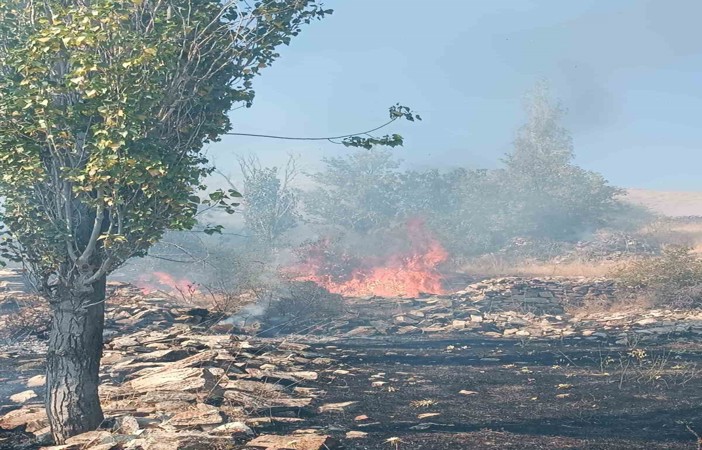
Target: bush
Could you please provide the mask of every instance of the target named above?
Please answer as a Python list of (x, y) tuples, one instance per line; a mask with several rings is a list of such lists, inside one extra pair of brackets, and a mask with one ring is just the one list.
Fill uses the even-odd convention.
[(204, 274), (205, 280), (202, 284), (205, 289), (215, 297), (214, 305), (216, 310), (230, 315), (235, 313), (246, 304), (265, 300), (276, 290), (279, 281), (275, 268), (272, 263), (272, 256), (268, 247), (264, 244), (257, 242), (251, 242), (233, 247), (210, 248), (210, 256), (207, 262), (207, 269)]
[(341, 295), (331, 293), (322, 287), (311, 281), (289, 281), (282, 290), (280, 297), (270, 302), (264, 312), (264, 332), (278, 334), (276, 333), (294, 332), (303, 334), (325, 324), (343, 312), (343, 299)]
[(693, 254), (689, 247), (671, 246), (663, 249), (662, 254), (659, 256), (637, 260), (615, 270), (614, 275), (617, 279), (620, 286), (626, 290), (646, 293), (651, 295), (654, 301), (658, 304), (681, 308), (702, 305), (702, 260)]

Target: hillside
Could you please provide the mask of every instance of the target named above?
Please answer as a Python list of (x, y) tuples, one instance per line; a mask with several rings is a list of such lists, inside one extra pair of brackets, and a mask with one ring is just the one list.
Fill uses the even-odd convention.
[(642, 189), (627, 189), (627, 195), (626, 199), (632, 203), (646, 207), (656, 213), (673, 217), (702, 216), (702, 192), (664, 191), (658, 191)]

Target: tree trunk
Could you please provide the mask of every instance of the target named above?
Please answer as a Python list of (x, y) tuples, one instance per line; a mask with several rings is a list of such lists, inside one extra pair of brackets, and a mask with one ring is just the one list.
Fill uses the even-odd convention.
[(56, 444), (63, 444), (67, 438), (88, 431), (97, 429), (104, 419), (98, 395), (100, 359), (102, 355), (106, 280), (105, 277), (92, 285), (93, 292), (60, 291), (52, 304), (52, 320), (47, 359), (46, 408), (52, 434)]

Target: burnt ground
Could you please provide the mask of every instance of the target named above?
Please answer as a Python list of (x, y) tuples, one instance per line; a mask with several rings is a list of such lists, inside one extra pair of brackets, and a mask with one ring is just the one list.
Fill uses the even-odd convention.
[[(318, 404), (356, 402), (335, 413), (305, 415), (306, 420), (292, 428), (279, 428), (268, 432), (291, 433), (297, 428), (317, 429), (340, 438), (346, 450), (377, 449), (405, 450), (484, 449), (698, 449), (693, 430), (702, 431), (702, 344), (682, 337), (640, 347), (624, 347), (584, 340), (539, 341), (449, 337), (406, 336), (349, 340), (329, 339), (313, 342), (311, 352), (335, 360), (331, 373), (324, 373), (317, 382), (304, 382), (305, 386), (323, 388), (326, 392)], [(35, 357), (19, 357), (14, 367), (3, 367), (1, 384), (15, 392), (25, 388), (18, 379), (41, 373), (43, 363)], [(0, 437), (0, 448), (15, 448), (13, 443), (27, 441), (14, 434)], [(368, 433), (364, 438), (346, 439), (348, 430)], [(398, 437), (400, 442), (387, 442)]]
[(344, 441), (348, 450), (396, 448), (388, 439), (400, 438), (397, 448), (404, 450), (419, 449), (694, 449), (698, 448), (694, 434), (688, 429), (702, 431), (702, 406), (700, 402), (702, 386), (702, 345), (672, 341), (640, 348), (611, 347), (579, 340), (550, 342), (489, 340), (428, 340), (414, 337), (390, 340), (345, 341), (316, 346), (318, 350), (343, 362), (342, 368), (328, 384), (325, 402), (357, 402), (336, 415), (324, 414), (311, 419), (309, 424), (337, 431), (341, 437), (348, 429), (366, 432), (368, 437)]

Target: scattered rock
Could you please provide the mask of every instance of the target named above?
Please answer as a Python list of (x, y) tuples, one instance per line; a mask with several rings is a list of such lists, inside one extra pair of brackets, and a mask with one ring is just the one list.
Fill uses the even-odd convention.
[(329, 436), (318, 436), (312, 435), (290, 436), (264, 435), (257, 438), (247, 443), (245, 447), (264, 450), (332, 450), (340, 448), (338, 444)]
[(325, 404), (319, 407), (318, 410), (319, 413), (339, 412), (343, 412), (351, 406), (355, 405), (358, 402), (354, 401), (348, 401), (346, 402)]
[(46, 381), (46, 376), (44, 375), (37, 375), (28, 379), (26, 385), (28, 388), (41, 387), (45, 385)]
[(658, 322), (658, 320), (654, 318), (646, 318), (636, 321), (636, 324), (639, 325), (643, 326), (644, 325), (648, 325), (653, 324)]
[(16, 403), (25, 403), (30, 400), (37, 397), (37, 394), (32, 390), (27, 390), (10, 396), (10, 400)]
[(353, 431), (348, 431), (346, 434), (346, 438), (349, 439), (357, 439), (366, 438), (369, 434), (365, 432), (352, 430)]
[(192, 428), (210, 425), (216, 425), (221, 424), (223, 420), (218, 408), (214, 406), (201, 403), (197, 403), (195, 406), (176, 414), (167, 421), (168, 424), (175, 427), (192, 429)]
[(415, 326), (407, 325), (409, 326), (404, 326), (399, 328), (396, 332), (399, 335), (417, 334), (422, 332), (423, 331), (419, 328)]
[(134, 439), (124, 446), (124, 450), (207, 450), (221, 448), (231, 448), (232, 444), (231, 438), (224, 436), (215, 436), (202, 432), (190, 431), (188, 432), (159, 432), (150, 434), (143, 438)]
[(466, 328), (467, 324), (467, 322), (462, 320), (453, 320), (452, 325), (453, 328), (458, 329), (462, 329)]
[(93, 448), (93, 446), (100, 444), (115, 444), (112, 434), (108, 431), (97, 430), (99, 431), (91, 431), (74, 436), (66, 439), (66, 444), (78, 446), (81, 448)]
[(190, 391), (212, 390), (215, 386), (218, 380), (208, 371), (200, 368), (190, 368), (189, 367), (172, 369), (167, 371), (159, 371), (150, 375), (146, 375), (127, 382), (123, 388), (129, 391), (139, 392), (158, 391), (173, 391), (175, 390)]
[(375, 328), (371, 326), (360, 326), (346, 333), (346, 336), (352, 337), (359, 336), (371, 336), (375, 334), (377, 332)]
[(0, 428), (7, 430), (11, 430), (22, 426), (26, 426), (26, 431), (30, 433), (40, 430), (48, 426), (48, 421), (44, 407), (43, 406), (26, 406), (8, 413), (1, 417), (0, 418)]
[(131, 415), (125, 415), (116, 419), (115, 430), (117, 433), (129, 435), (137, 434), (140, 430), (140, 426), (137, 419)]
[(211, 430), (211, 434), (221, 435), (225, 435), (235, 437), (254, 436), (254, 431), (248, 426), (242, 422), (230, 422), (221, 425)]

